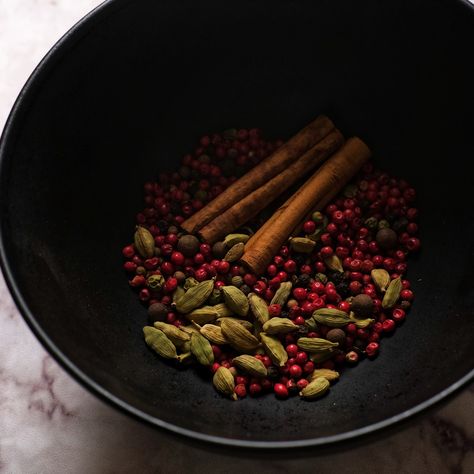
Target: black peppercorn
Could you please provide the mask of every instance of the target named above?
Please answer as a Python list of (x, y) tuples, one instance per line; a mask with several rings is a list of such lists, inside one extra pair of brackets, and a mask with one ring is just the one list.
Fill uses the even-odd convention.
[(251, 292), (251, 288), (247, 285), (245, 284), (241, 286), (240, 289), (245, 295), (247, 295)]
[(169, 226), (168, 222), (164, 220), (159, 220), (156, 224), (160, 231), (160, 233), (164, 234), (166, 233)]
[(278, 379), (279, 377), (279, 372), (277, 368), (273, 366), (271, 366), (267, 368), (267, 375), (269, 379), (274, 380)]

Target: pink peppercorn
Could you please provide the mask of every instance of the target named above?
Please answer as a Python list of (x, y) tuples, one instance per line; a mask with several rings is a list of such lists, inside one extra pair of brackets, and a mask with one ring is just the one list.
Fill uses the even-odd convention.
[(289, 367), (289, 372), (290, 376), (297, 379), (301, 377), (302, 375), (302, 367), (301, 369), (300, 365), (294, 364)]
[(284, 384), (280, 383), (276, 383), (274, 386), (274, 391), (277, 397), (279, 398), (286, 399), (288, 396), (289, 395), (287, 387)]
[(366, 347), (365, 351), (369, 357), (372, 357), (376, 355), (379, 349), (379, 344), (376, 342), (370, 342)]
[(245, 398), (247, 394), (246, 386), (243, 384), (237, 384), (234, 389), (235, 394), (240, 398)]

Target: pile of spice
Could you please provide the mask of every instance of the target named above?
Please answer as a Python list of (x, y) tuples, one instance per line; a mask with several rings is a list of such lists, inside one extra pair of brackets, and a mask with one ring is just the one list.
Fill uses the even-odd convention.
[[(124, 268), (141, 301), (148, 306), (150, 325), (143, 329), (146, 343), (163, 358), (176, 360), (176, 364), (198, 364), (208, 367), (214, 386), (220, 393), (233, 399), (273, 392), (281, 400), (297, 393), (306, 400), (322, 396), (345, 368), (355, 365), (361, 358), (374, 358), (379, 351), (380, 340), (393, 332), (404, 319), (414, 297), (407, 278), (407, 256), (420, 248), (414, 190), (406, 181), (393, 178), (373, 168), (368, 147), (358, 138), (345, 139), (328, 118), (321, 115), (287, 142), (265, 140), (258, 129), (227, 130), (223, 133), (203, 136), (193, 154), (186, 155), (179, 170), (170, 174), (161, 174), (158, 181), (145, 183), (145, 209), (138, 214), (134, 242), (123, 249)], [(281, 205), (275, 206), (285, 193), (291, 194)], [(299, 186), (291, 195), (292, 185)]]

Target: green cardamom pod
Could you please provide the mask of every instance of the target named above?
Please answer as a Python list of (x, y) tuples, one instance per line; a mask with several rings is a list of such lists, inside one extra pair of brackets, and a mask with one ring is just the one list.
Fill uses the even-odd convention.
[(314, 338), (302, 337), (297, 340), (297, 345), (303, 350), (309, 352), (315, 353), (333, 349), (339, 345), (338, 343), (332, 342), (325, 339), (319, 338)]
[(233, 364), (239, 369), (245, 373), (255, 377), (267, 377), (267, 369), (261, 360), (257, 359), (253, 356), (249, 355), (240, 355), (240, 356), (233, 358)]
[(206, 301), (212, 292), (214, 287), (214, 280), (205, 280), (190, 288), (176, 303), (176, 307), (177, 311), (183, 314), (186, 314), (199, 307)]
[(316, 322), (325, 325), (332, 327), (342, 327), (346, 325), (351, 322), (349, 315), (344, 311), (332, 308), (322, 308), (313, 312), (312, 316)]
[(276, 338), (272, 336), (266, 335), (265, 333), (261, 333), (260, 336), (265, 351), (275, 365), (281, 367), (285, 365), (288, 359), (288, 355), (284, 347), (280, 341)]
[(172, 298), (172, 305), (175, 306), (177, 301), (183, 296), (186, 292), (184, 288), (180, 286), (178, 286), (173, 293)]
[(180, 347), (186, 342), (190, 340), (190, 335), (177, 328), (177, 327), (171, 324), (164, 323), (164, 322), (157, 321), (153, 324), (155, 328), (161, 330), (171, 341), (175, 346)]
[(216, 305), (221, 303), (222, 301), (222, 294), (220, 290), (216, 288), (214, 288), (210, 296), (207, 301), (209, 305)]
[(304, 326), (310, 331), (316, 331), (318, 330), (318, 326), (316, 320), (315, 322), (314, 318), (309, 318), (305, 320)]
[(241, 242), (232, 246), (227, 252), (223, 260), (227, 262), (234, 262), (238, 260), (243, 256), (245, 244)]
[(381, 292), (385, 292), (390, 282), (390, 276), (388, 272), (384, 269), (373, 269), (371, 272), (371, 276), (377, 289)]
[(324, 262), (328, 268), (334, 271), (343, 272), (343, 268), (342, 263), (340, 259), (337, 255), (334, 254), (324, 259)]
[(137, 226), (134, 236), (134, 244), (136, 249), (141, 256), (145, 258), (152, 258), (154, 255), (155, 244), (153, 235), (151, 234), (149, 230), (141, 226)]
[(235, 321), (230, 318), (224, 318), (221, 322), (222, 333), (229, 342), (232, 347), (241, 352), (247, 352), (256, 349), (259, 345), (258, 339), (240, 323)]
[(230, 396), (232, 400), (236, 400), (237, 396), (234, 391), (235, 385), (234, 381), (234, 377), (229, 369), (221, 366), (214, 374), (213, 379), (213, 384), (217, 391), (226, 396)]
[(392, 308), (397, 302), (399, 298), (401, 293), (402, 287), (401, 277), (397, 277), (391, 281), (385, 293), (384, 297), (382, 301), (382, 307), (385, 309)]
[(316, 243), (320, 240), (322, 234), (325, 233), (326, 229), (326, 226), (320, 226), (322, 227), (318, 227), (312, 234), (307, 234), (306, 237)]
[(290, 295), (292, 288), (292, 283), (290, 282), (282, 282), (279, 287), (276, 291), (270, 303), (271, 304), (278, 304), (283, 307), (286, 303)]
[(248, 314), (249, 308), (249, 303), (245, 294), (241, 290), (236, 287), (232, 286), (223, 286), (221, 290), (223, 294), (224, 300), (228, 308), (238, 315), (244, 317)]
[(358, 329), (363, 329), (369, 326), (374, 323), (375, 320), (371, 318), (367, 318), (363, 319), (356, 318), (353, 312), (350, 313), (350, 318), (351, 322), (355, 324)]
[(290, 247), (293, 251), (301, 253), (311, 253), (314, 249), (316, 245), (315, 241), (309, 238), (301, 237), (294, 237), (289, 240)]
[(222, 332), (221, 327), (215, 325), (209, 324), (204, 324), (200, 329), (200, 333), (210, 341), (211, 343), (221, 345), (228, 344), (229, 342), (225, 337)]
[(318, 369), (316, 369), (311, 373), (310, 377), (310, 381), (312, 381), (319, 377), (323, 377), (330, 382), (338, 379), (340, 375), (339, 372), (333, 370), (322, 368)]
[(227, 248), (231, 248), (237, 244), (241, 244), (240, 243), (244, 244), (250, 239), (249, 235), (238, 233), (240, 234), (230, 234), (225, 237), (224, 242)]
[(183, 285), (185, 290), (189, 290), (191, 288), (195, 286), (200, 283), (193, 277), (189, 277), (187, 278), (186, 279), (184, 285)]
[(214, 306), (214, 308), (218, 314), (218, 318), (229, 317), (233, 315), (233, 312), (227, 307), (225, 303), (220, 303)]
[(267, 334), (273, 335), (278, 334), (284, 334), (298, 330), (299, 326), (295, 324), (288, 318), (274, 317), (267, 321), (263, 326), (263, 331)]
[(265, 324), (269, 319), (269, 312), (268, 307), (264, 299), (263, 299), (254, 293), (249, 293), (248, 298), (250, 307), (252, 312), (254, 316), (261, 324)]
[(203, 324), (211, 322), (217, 319), (219, 314), (216, 310), (214, 306), (204, 306), (194, 310), (186, 315), (186, 317), (189, 321), (194, 322), (198, 324)]
[(318, 281), (319, 281), (324, 284), (326, 284), (328, 280), (327, 276), (323, 273), (317, 273), (315, 276), (315, 280)]
[(217, 319), (216, 324), (221, 325), (222, 325), (222, 322), (229, 320), (237, 323), (240, 324), (249, 331), (252, 331), (254, 326), (253, 325), (250, 321), (231, 317), (225, 316), (227, 317), (222, 317)]
[(153, 327), (145, 326), (143, 330), (145, 341), (149, 347), (150, 347), (161, 356), (168, 359), (177, 359), (177, 355), (176, 348), (167, 336), (160, 330)]
[(327, 350), (319, 353), (311, 353), (309, 357), (310, 357), (310, 360), (316, 364), (322, 363), (334, 357), (335, 353), (332, 348)]
[[(189, 326), (185, 326), (181, 325), (179, 329), (187, 334), (191, 337), (192, 334), (198, 332), (199, 334), (199, 329), (194, 326), (190, 325)], [(190, 348), (189, 349), (190, 351)]]
[(198, 332), (196, 332), (191, 335), (191, 351), (201, 365), (208, 366), (212, 365), (214, 362), (214, 356), (210, 342), (203, 336)]
[(300, 391), (299, 395), (306, 399), (314, 399), (319, 397), (325, 394), (329, 388), (330, 384), (326, 378), (322, 377), (317, 377), (304, 388)]

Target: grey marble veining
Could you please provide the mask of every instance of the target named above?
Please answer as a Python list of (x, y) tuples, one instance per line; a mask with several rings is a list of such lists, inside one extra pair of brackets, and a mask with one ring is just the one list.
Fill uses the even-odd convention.
[[(0, 277), (0, 471), (5, 474), (74, 473), (212, 473), (239, 474), (250, 471), (262, 473), (361, 473), (365, 472), (400, 473), (474, 473), (474, 385), (467, 387), (439, 406), (402, 425), (364, 439), (328, 448), (299, 451), (290, 450), (266, 454), (225, 450), (212, 446), (202, 445), (152, 429), (114, 410), (87, 392), (62, 369), (45, 351), (28, 328), (15, 307), (2, 278)], [(96, 0), (0, 0), (0, 128), (4, 122), (18, 92), (33, 68), (59, 36), (86, 12), (100, 2)]]

